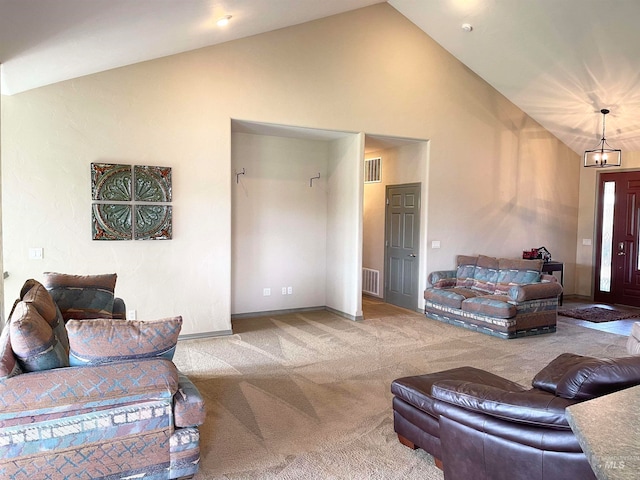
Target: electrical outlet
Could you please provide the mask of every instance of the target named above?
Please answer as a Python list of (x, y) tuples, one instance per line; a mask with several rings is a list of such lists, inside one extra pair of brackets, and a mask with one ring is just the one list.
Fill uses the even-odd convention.
[(127, 320), (136, 320), (137, 318), (137, 311), (134, 309), (130, 309), (132, 310), (127, 310), (126, 314)]
[(282, 287), (282, 295), (287, 295), (287, 287)]
[(269, 288), (263, 288), (263, 296), (270, 296), (271, 294), (271, 289)]
[(293, 290), (291, 286), (290, 286), (288, 287), (287, 288), (287, 294), (291, 295), (293, 292)]

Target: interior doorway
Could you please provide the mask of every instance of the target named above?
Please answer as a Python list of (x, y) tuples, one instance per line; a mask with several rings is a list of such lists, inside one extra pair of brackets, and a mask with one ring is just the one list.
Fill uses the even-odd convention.
[[(421, 310), (425, 301), (420, 293), (420, 285), (426, 285), (426, 238), (426, 205), (427, 193), (422, 190), (428, 183), (428, 160), (429, 142), (425, 140), (365, 135), (365, 170), (363, 212), (363, 294), (412, 310)], [(399, 250), (392, 253), (391, 259), (387, 258), (387, 252), (385, 232), (389, 230), (386, 225), (386, 213), (387, 186), (414, 185), (417, 189), (414, 196), (421, 208), (416, 218), (410, 219), (412, 231), (411, 236), (412, 252), (405, 252), (404, 255), (417, 255), (414, 257), (406, 257), (401, 263)], [(368, 164), (373, 159), (378, 160), (380, 175), (376, 181), (367, 181)], [(409, 279), (405, 280), (407, 273), (414, 275), (413, 280)], [(412, 292), (406, 291), (410, 284)], [(397, 228), (406, 228), (398, 223)], [(411, 266), (404, 261), (409, 259)], [(401, 265), (409, 267), (406, 271)]]
[(640, 171), (604, 173), (599, 175), (596, 252), (594, 287), (594, 301), (599, 302), (626, 305), (640, 307), (640, 229), (638, 223), (640, 219)]

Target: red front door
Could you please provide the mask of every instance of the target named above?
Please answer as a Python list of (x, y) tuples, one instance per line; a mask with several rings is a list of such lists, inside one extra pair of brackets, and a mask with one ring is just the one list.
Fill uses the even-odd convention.
[(598, 235), (596, 243), (596, 265), (594, 298), (596, 302), (614, 303), (640, 307), (640, 252), (638, 248), (640, 241), (639, 235), (640, 209), (640, 171), (634, 172), (604, 173), (599, 176), (598, 215)]

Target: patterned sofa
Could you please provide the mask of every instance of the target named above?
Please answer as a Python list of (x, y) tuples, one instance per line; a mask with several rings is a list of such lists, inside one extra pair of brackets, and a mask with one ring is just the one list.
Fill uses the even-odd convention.
[(182, 323), (181, 316), (149, 322), (130, 321), (112, 316), (122, 317), (124, 302), (114, 299), (115, 275), (83, 276), (45, 274), (44, 285), (34, 280), (25, 283), (0, 336), (0, 479), (172, 479), (193, 476), (199, 468), (199, 426), (205, 419), (204, 403), (196, 387), (171, 362)]
[(558, 297), (562, 292), (562, 287), (553, 276), (540, 273), (544, 261), (497, 258), (482, 255), (476, 256), (458, 255), (457, 260), (457, 270), (431, 272), (428, 279), (431, 286), (424, 291), (426, 317), (503, 338), (511, 338), (546, 333), (555, 332), (557, 315)]

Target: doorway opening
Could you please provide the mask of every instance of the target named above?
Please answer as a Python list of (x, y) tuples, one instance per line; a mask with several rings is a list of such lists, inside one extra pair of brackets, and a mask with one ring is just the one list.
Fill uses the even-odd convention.
[[(382, 300), (388, 303), (415, 311), (424, 308), (424, 301), (419, 286), (426, 285), (426, 197), (425, 187), (428, 183), (428, 141), (396, 137), (365, 135), (365, 174), (367, 161), (378, 158), (379, 176), (377, 182), (364, 182), (363, 221), (363, 295)], [(389, 189), (393, 186), (402, 190), (393, 192), (398, 203), (398, 207), (393, 207), (393, 199), (389, 198)], [(408, 197), (401, 197), (405, 186), (414, 190)], [(371, 290), (371, 278), (378, 280), (378, 290)], [(387, 199), (392, 208), (388, 211)], [(416, 206), (409, 206), (408, 199)]]

